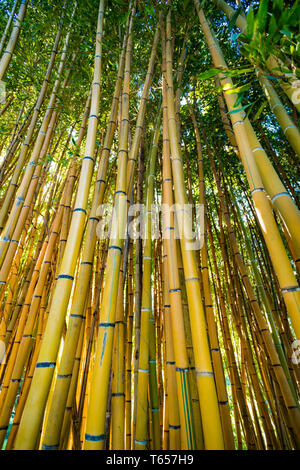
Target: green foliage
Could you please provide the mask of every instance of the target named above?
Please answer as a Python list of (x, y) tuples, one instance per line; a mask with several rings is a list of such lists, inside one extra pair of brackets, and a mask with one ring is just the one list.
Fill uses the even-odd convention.
[(290, 8), (285, 8), (283, 0), (278, 0), (271, 2), (267, 0), (261, 0), (257, 12), (254, 11), (254, 7), (251, 7), (247, 15), (247, 27), (245, 33), (239, 35), (238, 40), (240, 44), (240, 51), (248, 60), (264, 68), (267, 60), (272, 55), (279, 59), (280, 69), (276, 71), (278, 75), (295, 73), (300, 78), (299, 59), (299, 45), (300, 35), (299, 31), (300, 7), (299, 0), (294, 1)]

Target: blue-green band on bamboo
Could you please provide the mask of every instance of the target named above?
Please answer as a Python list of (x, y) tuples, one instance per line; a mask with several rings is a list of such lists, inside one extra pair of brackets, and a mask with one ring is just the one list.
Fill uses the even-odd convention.
[(85, 434), (85, 440), (90, 441), (92, 441), (97, 442), (106, 440), (105, 439), (105, 435), (103, 434), (99, 435)]
[(121, 247), (113, 245), (111, 245), (108, 249), (108, 250), (112, 249), (116, 249), (122, 252), (122, 251)]
[(40, 362), (36, 364), (36, 368), (54, 368), (56, 364), (56, 362)]
[(93, 158), (89, 156), (85, 156), (85, 158), (84, 156), (82, 160), (87, 159), (92, 160), (94, 162), (95, 161), (94, 158)]
[(86, 210), (82, 208), (76, 208), (72, 211), (75, 212), (84, 212), (82, 213), (86, 214)]
[(43, 444), (42, 447), (43, 450), (57, 450), (58, 448), (58, 444), (54, 445), (47, 445)]
[(147, 441), (145, 440), (135, 440), (135, 443), (139, 445), (146, 445), (147, 443)]
[(190, 370), (187, 368), (182, 368), (176, 367), (175, 371), (176, 370), (178, 372), (182, 372), (186, 373)]

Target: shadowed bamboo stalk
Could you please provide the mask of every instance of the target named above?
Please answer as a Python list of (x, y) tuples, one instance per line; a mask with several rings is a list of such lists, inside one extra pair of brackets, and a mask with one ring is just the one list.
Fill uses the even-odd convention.
[[(235, 234), (229, 216), (225, 199), (222, 194), (220, 183), (214, 168), (214, 163), (211, 157), (211, 152), (209, 151), (210, 160), (213, 169), (220, 198), (222, 211), (225, 219), (228, 230), (230, 243), (232, 247), (232, 252), (248, 297), (251, 303), (251, 307), (255, 316), (259, 330), (263, 339), (264, 347), (269, 355), (269, 359), (281, 389), (287, 409), (292, 421), (292, 426), (297, 439), (298, 429), (298, 419), (299, 411), (298, 409), (282, 367), (273, 342), (271, 336), (266, 320), (263, 316), (254, 291), (247, 273), (237, 242)], [(223, 252), (225, 257), (226, 252)]]

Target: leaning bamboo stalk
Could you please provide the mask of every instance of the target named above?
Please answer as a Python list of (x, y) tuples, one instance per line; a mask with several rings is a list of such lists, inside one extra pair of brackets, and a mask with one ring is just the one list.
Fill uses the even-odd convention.
[(16, 9), (18, 1), (19, 0), (15, 0), (13, 7), (11, 11), (4, 31), (1, 38), (0, 47), (0, 56), (2, 53), (3, 49), (6, 38), (7, 35), (11, 25)]
[[(61, 207), (53, 224), (41, 268), (38, 281), (35, 288), (27, 317), (22, 339), (19, 346), (17, 355), (14, 362), (14, 366), (10, 380), (10, 384), (6, 398), (1, 411), (0, 422), (0, 427), (5, 428), (8, 424), (10, 416), (18, 390), (19, 384), (21, 380), (25, 363), (31, 343), (32, 334), (36, 319), (44, 286), (48, 272), (54, 246), (56, 242), (57, 235), (61, 221), (62, 215), (62, 207)], [(1, 432), (0, 439), (0, 445), (2, 445), (5, 436)]]
[(259, 68), (255, 70), (259, 79), (261, 85), (266, 96), (272, 111), (275, 115), (280, 126), (285, 136), (289, 142), (291, 146), (295, 151), (298, 156), (300, 156), (300, 134), (297, 128), (292, 120), (286, 111), (285, 108), (276, 92), (270, 82)]
[[(60, 79), (65, 65), (66, 57), (66, 49), (62, 55), (57, 78), (41, 128), (39, 132), (37, 140), (33, 150), (32, 159), (27, 168), (13, 208), (12, 213), (4, 229), (5, 235), (2, 234), (1, 246), (3, 262), (0, 277), (2, 286), (5, 285), (5, 281), (7, 277), (10, 264), (16, 248), (16, 243), (12, 243), (10, 238), (12, 235), (12, 240), (18, 241), (32, 203), (37, 185), (39, 180), (42, 169), (41, 161), (46, 154), (53, 134), (58, 114), (58, 110), (54, 109), (56, 100), (56, 96), (60, 83)], [(64, 89), (68, 81), (70, 68), (60, 88)], [(69, 40), (69, 33), (65, 41), (65, 49)]]
[(41, 107), (45, 98), (53, 68), (55, 59), (58, 51), (58, 47), (61, 36), (61, 24), (60, 24), (55, 38), (54, 43), (46, 73), (42, 85), (39, 95), (35, 104), (34, 109), (25, 139), (22, 145), (16, 167), (8, 188), (5, 197), (0, 213), (0, 229), (2, 230), (6, 221), (7, 215), (9, 211), (12, 199), (18, 186), (18, 182), (20, 174), (26, 160), (27, 156), (34, 132), (37, 121), (40, 113)]
[[(215, 171), (214, 172), (217, 186), (220, 197), (222, 210), (228, 229), (229, 239), (236, 262), (248, 297), (251, 303), (251, 307), (255, 316), (259, 330), (263, 338), (266, 350), (269, 355), (269, 359), (272, 365), (285, 401), (286, 406), (291, 417), (296, 435), (297, 435), (298, 423), (298, 409), (285, 375), (275, 348), (266, 320), (262, 314), (254, 290), (252, 286), (237, 243), (235, 233), (232, 227), (227, 209), (226, 208), (226, 202), (223, 197), (218, 178)], [(210, 159), (213, 169), (214, 167), (214, 163), (211, 157)]]
[[(251, 146), (251, 133), (249, 139), (249, 133), (250, 123), (244, 121), (243, 116), (240, 112), (235, 114), (231, 114), (231, 118), (240, 153), (245, 170), (256, 210), (261, 226), (262, 230), (280, 285), (297, 337), (300, 337), (300, 317), (299, 313), (300, 297), (299, 287), (296, 280), (273, 216), (270, 205), (267, 199), (263, 183), (254, 158)], [(202, 28), (208, 42), (214, 62), (224, 61), (206, 20), (204, 13), (199, 8), (197, 3), (195, 3)], [(225, 94), (225, 99), (229, 110), (232, 110), (236, 99), (235, 95)], [(232, 81), (228, 77), (225, 81), (232, 85)], [(296, 220), (292, 217), (294, 228), (293, 232), (295, 232), (295, 224)], [(224, 78), (220, 81), (223, 83)]]
[[(53, 223), (53, 227), (50, 231), (49, 240), (46, 240), (47, 247), (40, 274), (33, 296), (33, 300), (31, 303), (22, 340), (19, 348), (18, 355), (15, 361), (15, 365), (11, 380), (12, 385), (9, 390), (10, 398), (6, 397), (5, 404), (5, 409), (2, 413), (0, 420), (4, 420), (3, 414), (11, 411), (10, 409), (14, 402), (18, 387), (18, 384), (23, 372), (24, 361), (27, 356), (27, 351), (30, 345), (29, 343), (31, 336), (34, 323), (39, 308), (45, 281), (48, 274), (49, 267), (51, 264), (51, 259), (53, 254), (54, 246), (59, 231), (64, 208), (68, 203), (68, 193), (65, 191), (56, 217)], [(86, 122), (87, 116), (86, 112), (85, 112), (81, 128), (81, 131), (76, 144), (79, 145), (83, 135), (82, 129), (84, 128)], [(75, 178), (69, 178), (73, 175), (71, 170), (70, 174), (67, 178), (67, 183), (69, 179), (73, 182)]]
[[(278, 210), (290, 234), (296, 249), (300, 253), (300, 236), (297, 227), (300, 222), (300, 214), (293, 200), (282, 183), (260, 143), (257, 138), (253, 128), (248, 118), (245, 118), (245, 113), (241, 112), (230, 116), (233, 124), (239, 121), (243, 121), (243, 125), (247, 134), (249, 143), (253, 157), (263, 184), (263, 187), (269, 195), (272, 201), (272, 205)], [(194, 0), (197, 12), (202, 18), (203, 31), (206, 37), (212, 56), (215, 66), (225, 70), (227, 66), (222, 53), (214, 35), (205, 18), (203, 13), (200, 9), (197, 0)], [(233, 85), (232, 80), (222, 75), (221, 82), (223, 86), (225, 99), (229, 112), (233, 110), (237, 98), (235, 94), (226, 93), (226, 86), (232, 89)]]
[(272, 313), (272, 308), (266, 293), (262, 277), (256, 263), (250, 241), (247, 235), (246, 228), (243, 222), (239, 209), (238, 205), (235, 200), (234, 196), (231, 191), (231, 197), (233, 197), (233, 201), (235, 204), (235, 209), (237, 213), (239, 221), (244, 237), (248, 254), (250, 259), (252, 268), (264, 309), (266, 317), (268, 318), (271, 329), (274, 342), (277, 352), (280, 358), (281, 363), (286, 375), (296, 402), (297, 400), (297, 394), (292, 382), (290, 374), (288, 368), (287, 360), (277, 331), (274, 319)]
[(5, 50), (0, 61), (0, 81), (2, 80), (6, 72), (9, 65), (14, 52), (15, 47), (17, 43), (21, 28), (25, 15), (28, 3), (28, 0), (21, 0), (19, 11), (17, 16), (15, 20), (15, 24), (12, 30), (11, 35)]
[(32, 352), (31, 362), (23, 382), (21, 393), (16, 409), (14, 419), (11, 430), (9, 434), (7, 443), (5, 449), (8, 450), (12, 450), (14, 441), (20, 421), (30, 386), (35, 366), (37, 360), (42, 337), (43, 331), (43, 318), (45, 309), (46, 293), (46, 288), (44, 288), (43, 293), (39, 315), (38, 322), (38, 327), (35, 340), (34, 349)]
[[(30, 189), (33, 181), (37, 172), (41, 169), (41, 166), (36, 164), (41, 155), (46, 152), (43, 146), (45, 140), (47, 142), (46, 149), (50, 141), (46, 139), (46, 132), (53, 116), (57, 116), (57, 111), (54, 109), (58, 90), (60, 86), (60, 81), (64, 68), (67, 56), (66, 51), (70, 36), (70, 31), (65, 38), (64, 48), (58, 70), (57, 78), (54, 85), (47, 109), (32, 152), (31, 160), (28, 164), (20, 186), (16, 194), (16, 197), (11, 212), (3, 230), (0, 245), (2, 266), (5, 270), (5, 266), (9, 265), (9, 258), (6, 259), (5, 254), (11, 242), (11, 237), (14, 232), (17, 223), (21, 226), (21, 223), (18, 217), (25, 204), (25, 199), (29, 197)], [(68, 79), (68, 74), (61, 86), (64, 88)], [(5, 284), (5, 275), (3, 272), (1, 282)]]
[[(229, 5), (223, 0), (213, 0), (214, 3), (222, 9), (229, 19), (231, 19), (235, 13), (235, 9)], [(300, 111), (300, 105), (294, 102), (293, 97), (295, 89), (288, 83), (284, 83), (282, 80), (280, 83), (281, 87), (297, 109)], [(266, 64), (268, 68), (272, 73), (274, 69), (279, 68), (279, 60), (271, 53), (266, 60)], [(245, 33), (247, 25), (245, 17), (239, 14), (236, 20), (236, 26), (244, 33)]]

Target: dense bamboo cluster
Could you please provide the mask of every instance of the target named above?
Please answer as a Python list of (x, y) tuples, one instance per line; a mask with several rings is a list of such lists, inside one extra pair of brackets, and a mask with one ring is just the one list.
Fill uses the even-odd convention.
[[(229, 75), (231, 58), (218, 39), (210, 8), (224, 21), (223, 12), (244, 34), (247, 29), (246, 13), (223, 1), (205, 2), (189, 1), (185, 9), (176, 2), (124, 2), (122, 17), (118, 19), (115, 50), (111, 51), (106, 40), (120, 7), (107, 0), (93, 1), (90, 7), (94, 30), (75, 37), (85, 7), (82, 2), (58, 2), (55, 27), (47, 39), (47, 59), (35, 57), (41, 77), (33, 99), (9, 91), (21, 59), (16, 52), (26, 38), (34, 10), (29, 0), (10, 2), (0, 44), (0, 80), (7, 81), (6, 99), (0, 110), (0, 122), (8, 131), (0, 134), (0, 441), (4, 450), (170, 450), (255, 450), (300, 449), (300, 217), (296, 175), (299, 168), (300, 136), (297, 124), (300, 104), (293, 99), (294, 88), (281, 77), (273, 84), (269, 74), (277, 72), (278, 59), (271, 53), (264, 63), (252, 63), (255, 85), (269, 106), (264, 119), (255, 118), (237, 103), (239, 97), (234, 74)], [(208, 85), (197, 79), (197, 67), (189, 73), (190, 48), (204, 51), (206, 64), (217, 72)], [(76, 74), (90, 53), (90, 63), (80, 83)], [(143, 16), (143, 3), (147, 4), (149, 18)], [(276, 129), (275, 139), (268, 127)], [(139, 40), (145, 46), (141, 55)]]

